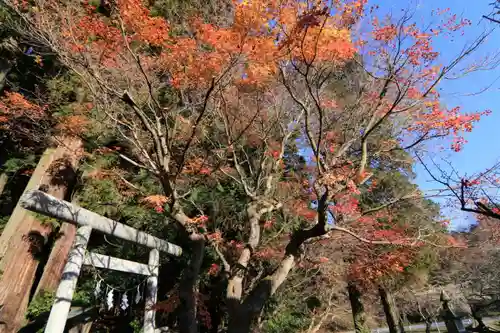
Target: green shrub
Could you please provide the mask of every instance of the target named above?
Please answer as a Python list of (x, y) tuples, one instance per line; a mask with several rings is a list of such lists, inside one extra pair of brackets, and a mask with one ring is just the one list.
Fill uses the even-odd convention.
[(26, 314), (26, 318), (29, 320), (33, 320), (44, 313), (49, 312), (55, 298), (55, 293), (52, 291), (41, 291), (40, 294), (33, 298), (28, 307)]
[(264, 326), (264, 332), (269, 333), (297, 332), (302, 330), (307, 327), (309, 321), (308, 318), (300, 313), (286, 311), (277, 314), (267, 320)]

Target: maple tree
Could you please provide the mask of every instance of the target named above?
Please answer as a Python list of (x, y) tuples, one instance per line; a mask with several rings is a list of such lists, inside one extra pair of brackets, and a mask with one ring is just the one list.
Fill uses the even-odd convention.
[(46, 135), (45, 132), (50, 126), (49, 115), (46, 106), (41, 106), (28, 100), (21, 94), (17, 92), (12, 92), (6, 91), (0, 98), (0, 130), (3, 133), (9, 133), (9, 137), (1, 141), (9, 141), (39, 142), (43, 141)]
[[(104, 1), (99, 4), (35, 0), (31, 3), (2, 0), (22, 19), (18, 32), (55, 52), (61, 62), (76, 74), (90, 92), (95, 110), (106, 117), (106, 124), (118, 133), (125, 149), (114, 153), (131, 166), (148, 171), (161, 185), (163, 193), (145, 197), (141, 203), (167, 215), (176, 222), (190, 242), (191, 257), (178, 288), (181, 332), (197, 332), (197, 306), (200, 302), (196, 287), (207, 244), (216, 250), (223, 267), (210, 265), (210, 274), (227, 276), (228, 332), (247, 332), (267, 301), (284, 282), (297, 262), (304, 244), (339, 231), (369, 245), (392, 245), (411, 248), (437, 242), (420, 232), (419, 226), (383, 229), (380, 221), (391, 216), (388, 207), (420, 194), (407, 192), (363, 208), (359, 201), (359, 192), (376, 187), (377, 181), (373, 171), (381, 161), (390, 160), (401, 151), (415, 149), (428, 139), (451, 135), (454, 139), (453, 148), (458, 151), (464, 142), (461, 134), (488, 111), (467, 114), (442, 106), (436, 85), (485, 41), (482, 35), (445, 66), (439, 66), (438, 53), (433, 49), (432, 40), (439, 35), (457, 32), (469, 23), (452, 15), (434, 30), (418, 28), (407, 11), (401, 18), (372, 19), (369, 35), (355, 35), (352, 28), (366, 13), (364, 0), (308, 3), (300, 1), (234, 1), (234, 20), (228, 27), (217, 26), (193, 17), (188, 28), (178, 34), (162, 17), (152, 16), (149, 8), (139, 0)], [(192, 214), (186, 210), (190, 186), (202, 182), (230, 182), (241, 190), (247, 236), (237, 251), (220, 248), (225, 235), (209, 226), (214, 222), (204, 214)], [(261, 247), (262, 229), (273, 227), (272, 217), (262, 225), (263, 220), (281, 210), (299, 215), (302, 223), (291, 234), (289, 239), (275, 244), (278, 248)], [(245, 290), (249, 262), (273, 256), (277, 267)], [(303, 147), (314, 159), (301, 172), (294, 172), (290, 156)], [(398, 271), (403, 263), (396, 263), (390, 266)], [(226, 258), (232, 252), (236, 260)]]
[[(429, 247), (424, 244), (412, 247), (376, 246), (369, 244), (351, 244), (350, 249), (345, 255), (348, 262), (347, 277), (352, 298), (356, 295), (368, 294), (372, 296), (372, 291), (377, 291), (385, 313), (388, 327), (391, 332), (400, 332), (402, 325), (398, 309), (394, 301), (392, 294), (410, 282), (415, 272), (420, 272), (426, 264), (425, 253), (429, 251)], [(422, 233), (440, 235), (443, 231), (443, 226), (436, 223), (439, 219), (439, 208), (421, 197), (407, 197), (406, 199), (387, 207), (387, 214), (378, 214), (380, 230), (373, 234), (379, 237), (396, 240), (415, 233), (414, 239), (418, 239), (417, 234)], [(389, 198), (398, 197), (405, 193), (410, 193), (417, 188), (410, 182), (412, 174), (411, 169), (401, 172), (407, 168), (402, 164), (393, 161), (386, 166), (382, 165), (375, 172), (379, 182), (361, 195), (361, 206), (368, 207), (382, 203)], [(362, 309), (360, 308), (355, 320), (363, 317)], [(360, 321), (358, 331), (365, 329), (364, 324)]]
[(500, 163), (496, 163), (482, 171), (471, 175), (466, 175), (462, 174), (449, 162), (445, 161), (448, 166), (444, 167), (431, 160), (431, 163), (426, 163), (423, 159), (419, 157), (420, 161), (430, 178), (440, 187), (433, 191), (446, 199), (449, 206), (465, 212), (472, 213), (477, 217), (477, 220), (500, 219), (499, 193), (500, 185)]

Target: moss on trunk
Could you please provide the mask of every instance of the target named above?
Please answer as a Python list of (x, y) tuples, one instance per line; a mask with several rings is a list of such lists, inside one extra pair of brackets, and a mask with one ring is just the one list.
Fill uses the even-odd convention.
[(352, 282), (348, 282), (348, 291), (352, 312), (355, 331), (357, 333), (370, 333), (370, 330), (366, 323), (366, 315), (364, 307), (361, 298), (362, 294), (358, 287)]

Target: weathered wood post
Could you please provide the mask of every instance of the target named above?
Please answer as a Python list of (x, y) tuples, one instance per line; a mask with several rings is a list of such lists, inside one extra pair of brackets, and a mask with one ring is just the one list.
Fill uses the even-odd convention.
[(154, 309), (157, 299), (158, 282), (159, 268), (159, 251), (155, 249), (150, 251), (148, 264), (150, 272), (150, 274), (147, 280), (147, 289), (145, 299), (144, 327), (144, 333), (154, 333), (156, 328), (155, 321), (155, 314), (156, 310)]
[(70, 311), (71, 303), (85, 255), (85, 251), (89, 240), (92, 229), (89, 225), (78, 228), (74, 244), (68, 256), (67, 262), (63, 270), (61, 281), (57, 289), (55, 301), (50, 313), (46, 327), (45, 332), (56, 333), (64, 331), (65, 326), (69, 311)]
[(465, 333), (466, 331), (463, 324), (461, 319), (457, 317), (449, 305), (450, 298), (443, 289), (441, 293), (440, 299), (443, 305), (442, 317), (443, 317), (448, 333)]

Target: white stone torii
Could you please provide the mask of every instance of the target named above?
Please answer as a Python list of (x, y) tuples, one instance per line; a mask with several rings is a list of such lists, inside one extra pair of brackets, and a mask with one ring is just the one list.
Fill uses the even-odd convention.
[[(67, 262), (63, 270), (61, 280), (56, 292), (56, 297), (49, 316), (45, 331), (47, 333), (63, 333), (71, 305), (72, 300), (82, 265), (92, 265), (96, 267), (143, 275), (148, 276), (145, 300), (144, 333), (156, 333), (164, 330), (155, 327), (155, 311), (152, 307), (156, 304), (157, 294), (159, 263), (159, 250), (178, 257), (182, 254), (182, 248), (176, 245), (92, 212), (63, 200), (58, 199), (39, 190), (32, 190), (27, 192), (19, 199), (23, 208), (79, 226), (73, 246), (68, 256)], [(86, 249), (92, 229), (126, 240), (134, 242), (151, 248), (148, 265), (96, 253), (85, 254)]]

